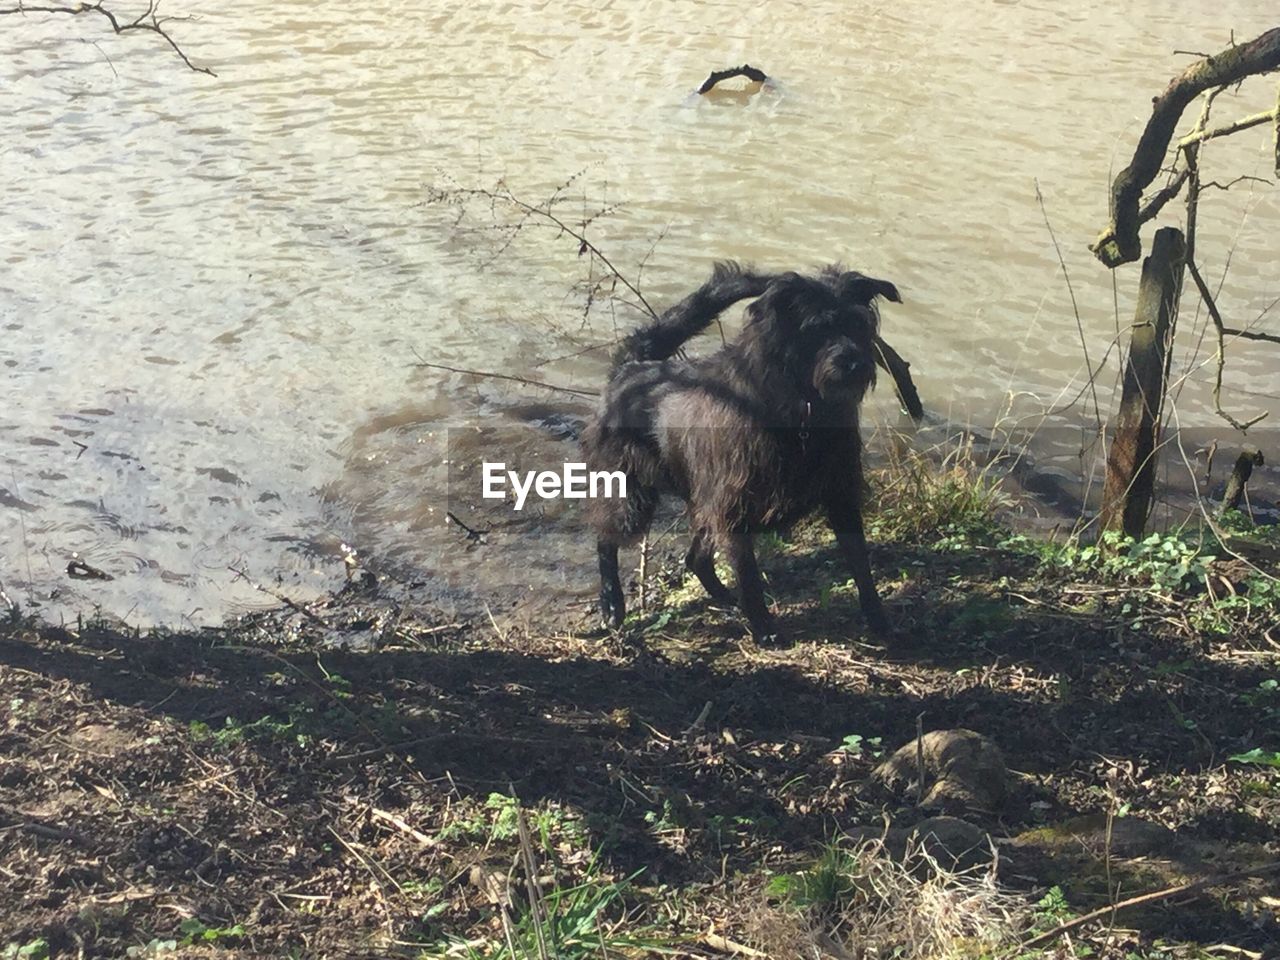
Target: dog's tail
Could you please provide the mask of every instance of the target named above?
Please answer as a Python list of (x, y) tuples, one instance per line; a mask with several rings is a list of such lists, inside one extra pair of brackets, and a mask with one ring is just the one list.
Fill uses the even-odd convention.
[(613, 356), (612, 370), (616, 372), (620, 366), (628, 362), (665, 360), (678, 352), (685, 342), (703, 331), (728, 307), (741, 300), (760, 296), (774, 277), (760, 274), (732, 262), (722, 262), (715, 265), (711, 278), (697, 290), (667, 310), (659, 317), (628, 335)]

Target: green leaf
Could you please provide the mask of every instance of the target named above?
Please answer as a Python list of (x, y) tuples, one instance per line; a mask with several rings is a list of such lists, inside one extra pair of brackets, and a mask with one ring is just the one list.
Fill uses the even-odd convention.
[(1231, 756), (1227, 759), (1236, 762), (1258, 764), (1276, 768), (1280, 768), (1280, 752), (1270, 751), (1264, 751), (1258, 747), (1244, 753)]

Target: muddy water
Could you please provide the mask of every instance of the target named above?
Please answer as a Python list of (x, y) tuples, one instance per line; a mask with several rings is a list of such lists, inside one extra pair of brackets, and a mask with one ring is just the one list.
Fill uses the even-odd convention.
[[(1108, 174), (1133, 146), (1152, 96), (1186, 59), (1173, 50), (1208, 50), (1275, 25), (1256, 0), (1109, 3), (773, 2), (384, 3), (360, 8), (330, 0), (192, 1), (172, 32), (217, 78), (186, 72), (166, 47), (145, 37), (112, 38), (90, 21), (0, 19), (0, 170), (0, 581), (9, 595), (58, 617), (99, 607), (132, 623), (208, 622), (270, 600), (229, 568), (301, 598), (340, 580), (343, 542), (437, 601), (466, 607), (484, 598), (581, 596), (589, 552), (571, 511), (488, 517), (489, 543), (475, 546), (446, 524), (445, 460), (463, 455), (563, 459), (572, 449), (556, 436), (584, 403), (561, 394), (415, 367), (416, 359), (594, 387), (604, 367), (598, 345), (637, 319), (624, 303), (583, 301), (590, 264), (574, 243), (486, 203), (424, 203), (433, 188), (507, 188), (535, 203), (562, 189), (562, 214), (580, 219), (607, 207), (588, 234), (656, 305), (683, 294), (718, 257), (746, 258), (770, 267), (805, 266), (839, 258), (897, 282), (907, 302), (886, 312), (886, 333), (914, 365), (926, 404), (940, 416), (990, 429), (1028, 416), (1039, 470), (1070, 479), (1078, 470), (1082, 405), (1040, 420), (1082, 388), (1083, 358), (1071, 301), (1036, 195), (1036, 180), (1068, 267), (1092, 361), (1101, 360), (1132, 300), (1136, 267), (1110, 277), (1084, 249), (1104, 219)], [(1201, 224), (1202, 266), (1222, 282), (1221, 307), (1237, 326), (1254, 322), (1280, 293), (1277, 193), (1249, 180), (1209, 198)], [(1188, 320), (1175, 365), (1186, 376), (1178, 416), (1195, 438), (1230, 437), (1212, 414), (1201, 314)], [(1236, 413), (1280, 412), (1276, 353), (1246, 344), (1233, 348)], [(1260, 129), (1206, 153), (1216, 178), (1272, 175), (1271, 141)], [(710, 69), (746, 61), (765, 67), (778, 84), (750, 95), (689, 96)], [(1267, 107), (1275, 86), (1258, 83), (1217, 101), (1223, 121)], [(71, 582), (64, 571), (74, 552), (115, 579)], [(869, 409), (876, 422), (897, 425), (896, 405), (883, 389)], [(1105, 408), (1116, 374), (1114, 350), (1098, 382)], [(1280, 330), (1275, 311), (1258, 326)]]

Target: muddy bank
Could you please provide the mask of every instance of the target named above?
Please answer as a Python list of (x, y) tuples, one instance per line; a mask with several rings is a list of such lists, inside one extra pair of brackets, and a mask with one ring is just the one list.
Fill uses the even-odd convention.
[[(598, 929), (611, 955), (725, 956), (736, 945), (778, 954), (776, 918), (796, 915), (775, 879), (807, 867), (831, 838), (906, 830), (946, 812), (996, 844), (999, 885), (1024, 906), (1022, 935), (1138, 892), (1280, 860), (1280, 771), (1262, 762), (1280, 752), (1280, 659), (1273, 612), (1132, 578), (1046, 564), (1041, 546), (990, 532), (874, 549), (901, 642), (889, 649), (866, 641), (852, 588), (820, 532), (769, 545), (763, 563), (796, 647), (764, 651), (744, 640), (739, 620), (672, 584), (621, 638), (584, 639), (584, 618), (568, 613), (554, 629), (495, 617), (466, 621), (404, 614), (352, 589), (326, 606), (259, 615), (220, 630), (142, 635), (100, 623), (57, 628), (13, 618), (0, 632), (0, 949), (28, 956), (437, 956), (457, 937), (482, 956), (498, 956), (505, 913), (517, 927), (524, 900), (518, 823), (523, 810), (543, 897), (570, 890), (599, 894)], [(1230, 945), (1257, 957), (1275, 949), (1279, 895), (1275, 880), (1242, 880), (1204, 896), (1164, 901), (1077, 932), (1071, 942), (1107, 956), (1158, 955), (1157, 944)], [(998, 747), (1008, 772), (996, 799), (937, 809), (871, 775), (894, 750), (913, 741), (920, 716), (923, 731), (970, 729)]]

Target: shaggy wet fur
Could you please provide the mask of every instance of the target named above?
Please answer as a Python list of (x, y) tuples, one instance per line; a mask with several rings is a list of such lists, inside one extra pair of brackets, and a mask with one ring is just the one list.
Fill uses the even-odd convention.
[[(824, 509), (858, 586), (862, 610), (875, 633), (887, 632), (887, 623), (870, 570), (861, 511), (862, 474), (858, 406), (875, 379), (876, 297), (901, 302), (893, 284), (830, 266), (814, 278), (797, 274), (759, 275), (732, 265), (718, 265), (708, 283), (655, 321), (630, 335), (619, 351), (599, 410), (584, 432), (581, 443), (589, 470), (623, 471), (627, 476), (627, 498), (589, 500), (590, 518), (598, 538), (601, 614), (608, 625), (620, 625), (626, 608), (618, 571), (618, 548), (638, 541), (650, 526), (660, 495), (672, 494), (686, 501), (693, 537), (685, 562), (714, 600), (731, 603), (733, 596), (714, 571), (714, 550), (722, 550), (734, 572), (742, 609), (756, 638), (776, 637), (754, 552), (754, 533), (787, 526), (817, 509)], [(670, 359), (685, 341), (704, 329), (732, 302), (753, 297), (744, 329), (734, 341), (710, 356), (690, 360)]]

